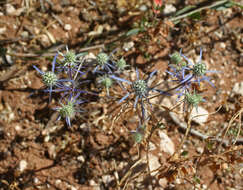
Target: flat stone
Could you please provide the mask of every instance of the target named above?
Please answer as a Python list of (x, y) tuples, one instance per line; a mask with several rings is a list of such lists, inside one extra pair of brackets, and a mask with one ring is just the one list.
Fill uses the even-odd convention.
[(206, 122), (207, 122), (208, 117), (208, 113), (209, 114), (207, 110), (202, 107), (199, 106), (198, 108), (195, 107), (192, 109), (191, 116), (192, 117), (194, 118), (191, 120), (201, 125)]
[(66, 31), (70, 31), (72, 28), (73, 27), (69, 24), (66, 24), (65, 23), (64, 28)]
[(19, 171), (22, 172), (27, 168), (27, 162), (25, 160), (21, 160), (19, 164)]
[(243, 80), (242, 82), (236, 83), (235, 84), (232, 91), (233, 93), (239, 95), (243, 96)]
[(175, 147), (173, 142), (164, 132), (160, 131), (158, 131), (158, 134), (161, 140), (160, 141), (160, 150), (167, 153), (171, 155), (174, 154), (175, 150)]

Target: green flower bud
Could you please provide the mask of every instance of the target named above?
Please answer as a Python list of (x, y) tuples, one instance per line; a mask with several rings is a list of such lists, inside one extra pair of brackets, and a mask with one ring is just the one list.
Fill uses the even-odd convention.
[(193, 74), (196, 76), (203, 76), (205, 74), (206, 70), (206, 65), (202, 63), (198, 63), (194, 65), (193, 68)]
[(109, 56), (105, 53), (99, 53), (96, 58), (99, 65), (101, 65), (101, 66), (106, 64), (109, 60)]
[(113, 83), (112, 79), (107, 76), (102, 76), (104, 77), (101, 77), (99, 81), (104, 87), (109, 88), (111, 87)]
[(132, 88), (137, 96), (144, 97), (146, 97), (148, 93), (148, 88), (147, 84), (145, 80), (138, 80), (132, 83)]
[(64, 56), (64, 64), (72, 64), (76, 61), (76, 57), (75, 53), (71, 51), (67, 51), (67, 52)]
[(171, 58), (171, 62), (174, 64), (178, 65), (182, 60), (182, 59), (181, 55), (177, 52), (176, 52), (172, 54), (170, 58)]
[(67, 102), (69, 103), (65, 105), (63, 104), (62, 103), (62, 107), (60, 107), (58, 111), (59, 111), (60, 116), (64, 118), (68, 117), (70, 118), (75, 114), (75, 110), (74, 105), (72, 102)]
[(198, 94), (197, 94), (194, 92), (193, 94), (187, 93), (186, 92), (185, 98), (186, 102), (190, 105), (197, 107), (199, 103), (203, 101), (203, 98)]
[(43, 83), (47, 86), (49, 86), (47, 87), (53, 86), (57, 83), (58, 79), (57, 75), (55, 73), (51, 72), (45, 72), (42, 76)]
[(125, 62), (124, 58), (121, 58), (120, 60), (116, 62), (116, 64), (117, 68), (121, 70), (125, 69), (125, 67), (129, 66), (127, 65), (126, 64), (126, 60)]

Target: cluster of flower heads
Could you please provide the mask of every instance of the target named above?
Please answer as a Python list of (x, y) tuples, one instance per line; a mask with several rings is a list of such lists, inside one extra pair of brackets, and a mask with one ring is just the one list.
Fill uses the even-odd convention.
[(214, 73), (218, 72), (216, 71), (207, 70), (205, 63), (202, 60), (202, 50), (201, 48), (200, 53), (199, 59), (198, 61), (194, 63), (189, 59), (180, 51), (181, 52), (176, 52), (171, 55), (171, 64), (169, 65), (170, 71), (166, 71), (169, 75), (173, 77), (173, 82), (174, 82), (178, 85), (172, 90), (176, 90), (176, 94), (178, 95), (178, 99), (182, 97), (184, 97), (184, 105), (188, 107), (195, 107), (197, 108), (199, 103), (205, 101), (201, 96), (201, 95), (197, 93), (195, 86), (196, 85), (200, 87), (200, 83), (204, 81), (208, 82), (211, 86), (215, 87), (208, 76), (205, 75), (208, 73)]
[[(171, 55), (171, 62), (169, 65), (169, 69), (167, 72), (173, 79), (177, 86), (166, 91), (157, 88), (158, 85), (153, 86), (149, 85), (149, 80), (156, 75), (157, 71), (153, 71), (146, 77), (144, 79), (140, 77), (139, 71), (136, 67), (136, 79), (133, 81), (121, 78), (122, 74), (128, 66), (124, 58), (117, 59), (113, 57), (113, 52), (109, 55), (103, 52), (99, 53), (94, 61), (90, 62), (86, 61), (86, 53), (77, 54), (67, 48), (65, 53), (58, 52), (52, 62), (52, 67), (51, 71), (44, 72), (33, 66), (39, 73), (42, 77), (43, 82), (47, 88), (44, 91), (49, 93), (49, 102), (51, 101), (52, 93), (60, 93), (60, 106), (53, 109), (59, 112), (59, 118), (64, 118), (68, 126), (71, 126), (71, 120), (77, 112), (83, 112), (79, 105), (88, 101), (84, 100), (83, 95), (88, 94), (99, 95), (85, 90), (84, 84), (90, 81), (85, 78), (88, 72), (92, 73), (97, 79), (98, 83), (106, 89), (107, 95), (109, 98), (109, 90), (115, 82), (124, 90), (124, 96), (117, 103), (133, 100), (133, 107), (141, 111), (141, 118), (140, 125), (144, 127), (144, 122), (148, 117), (145, 104), (147, 103), (151, 108), (152, 106), (149, 101), (152, 92), (157, 93), (157, 95), (171, 95), (172, 90), (175, 90), (178, 98), (183, 97), (184, 105), (195, 107), (197, 107), (199, 103), (205, 101), (197, 91), (193, 88), (193, 84), (199, 85), (203, 81), (209, 82), (213, 86), (214, 86), (209, 77), (205, 76), (206, 73), (213, 72), (206, 69), (206, 65), (202, 61), (202, 49), (200, 52), (200, 56), (199, 61), (193, 64), (182, 52), (177, 52)], [(140, 128), (133, 132), (136, 137), (143, 136), (144, 128)]]
[(85, 102), (80, 95), (87, 94), (97, 95), (97, 93), (92, 93), (88, 91), (84, 90), (83, 85), (89, 81), (85, 79), (86, 74), (90, 72), (98, 77), (98, 82), (107, 90), (107, 94), (109, 97), (109, 89), (113, 84), (113, 80), (110, 76), (116, 73), (119, 73), (128, 67), (124, 58), (117, 60), (113, 59), (112, 56), (102, 52), (97, 55), (95, 61), (91, 63), (87, 63), (84, 56), (88, 53), (83, 53), (77, 54), (66, 47), (66, 53), (58, 52), (52, 62), (52, 67), (51, 71), (43, 72), (37, 66), (33, 66), (42, 77), (42, 80), (46, 88), (44, 91), (49, 93), (49, 102), (51, 102), (52, 97), (52, 93), (59, 93), (61, 97), (59, 102), (61, 106), (53, 109), (59, 112), (59, 118), (57, 119), (64, 118), (69, 127), (71, 124), (71, 119), (76, 115), (74, 114), (83, 110), (78, 108), (80, 104)]

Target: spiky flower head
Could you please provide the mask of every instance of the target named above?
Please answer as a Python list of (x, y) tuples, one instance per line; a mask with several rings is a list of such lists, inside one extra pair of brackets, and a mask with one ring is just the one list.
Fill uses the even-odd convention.
[(75, 112), (74, 103), (70, 101), (66, 104), (62, 104), (60, 108), (58, 109), (59, 113), (62, 118), (70, 118), (74, 116)]
[(116, 65), (119, 70), (123, 70), (129, 65), (127, 65), (125, 60), (126, 59), (122, 58), (116, 62)]
[(187, 102), (190, 106), (197, 107), (200, 102), (203, 102), (203, 97), (202, 99), (201, 95), (197, 94), (194, 90), (194, 93), (192, 94), (188, 92), (185, 94), (185, 98), (186, 104)]
[(198, 64), (197, 62), (194, 66), (193, 64), (193, 68), (192, 71), (193, 69), (193, 74), (196, 76), (203, 76), (206, 72), (206, 65), (204, 63), (200, 62)]
[(105, 76), (100, 77), (99, 81), (104, 87), (109, 88), (112, 86), (113, 82), (111, 78), (109, 76), (105, 75)]
[(141, 143), (143, 141), (145, 130), (145, 125), (143, 125), (139, 124), (139, 125), (135, 131), (131, 131), (133, 139), (135, 142), (136, 143)]
[(56, 85), (56, 84), (58, 80), (58, 79), (57, 75), (53, 72), (49, 72), (51, 71), (43, 73), (42, 78), (44, 84), (49, 87)]
[(72, 51), (67, 51), (65, 55), (64, 56), (64, 61), (63, 59), (64, 64), (71, 64), (72, 65), (76, 60), (76, 56), (74, 52)]
[(175, 52), (170, 56), (171, 62), (171, 63), (175, 64), (179, 64), (182, 60), (182, 58), (179, 52)]
[(139, 132), (135, 131), (137, 132), (132, 133), (133, 141), (134, 139), (135, 143), (141, 143), (143, 139), (144, 135)]
[(99, 53), (96, 57), (98, 64), (102, 66), (106, 64), (109, 60), (109, 56), (105, 53), (101, 52), (102, 53)]
[(148, 93), (148, 86), (146, 81), (144, 80), (139, 79), (139, 80), (134, 81), (132, 84), (132, 88), (134, 91), (137, 97), (138, 95), (140, 98), (145, 97), (147, 97)]

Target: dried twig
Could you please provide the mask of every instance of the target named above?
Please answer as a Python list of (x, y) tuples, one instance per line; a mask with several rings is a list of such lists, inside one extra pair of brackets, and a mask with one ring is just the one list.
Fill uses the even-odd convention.
[[(175, 114), (172, 112), (169, 113), (169, 114), (172, 119), (178, 126), (179, 127), (184, 130), (187, 130), (187, 125), (186, 123), (181, 121), (177, 118), (176, 114)], [(210, 138), (210, 136), (203, 134), (198, 131), (194, 129), (190, 129), (190, 131), (189, 132), (194, 135), (198, 137), (203, 140), (205, 140), (209, 138)], [(215, 138), (215, 141), (220, 142), (222, 142), (223, 145), (227, 146), (229, 145), (229, 141), (228, 140), (224, 140), (221, 138)], [(237, 139), (236, 143), (243, 144), (243, 138), (238, 138), (240, 139)]]

